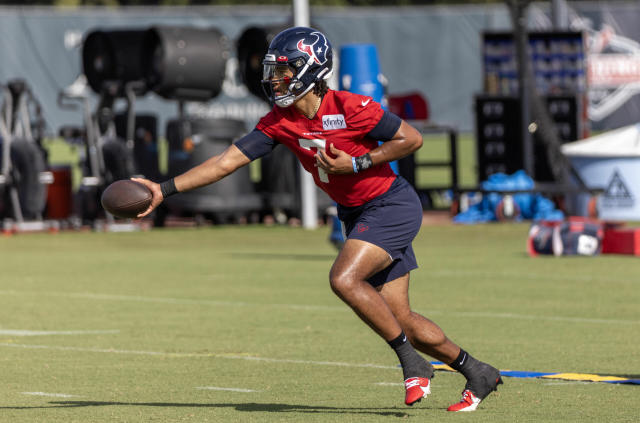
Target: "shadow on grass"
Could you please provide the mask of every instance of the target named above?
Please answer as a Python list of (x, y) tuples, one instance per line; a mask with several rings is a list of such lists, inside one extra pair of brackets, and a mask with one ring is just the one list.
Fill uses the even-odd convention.
[(267, 412), (280, 413), (291, 412), (317, 414), (325, 413), (330, 414), (376, 415), (380, 416), (404, 418), (408, 416), (406, 413), (395, 408), (367, 408), (333, 407), (307, 405), (260, 403), (179, 403), (157, 402), (144, 403), (126, 402), (92, 401), (52, 401), (50, 406), (28, 406), (0, 407), (0, 409), (29, 409), (81, 407), (120, 406), (138, 406), (161, 407), (180, 407), (233, 408), (238, 411), (247, 412)]

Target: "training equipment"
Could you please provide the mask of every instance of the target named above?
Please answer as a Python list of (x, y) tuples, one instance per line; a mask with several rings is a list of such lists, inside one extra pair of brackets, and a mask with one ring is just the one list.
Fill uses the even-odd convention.
[[(95, 111), (89, 110), (92, 103), (86, 80), (80, 78), (59, 93), (59, 103), (62, 108), (78, 110), (78, 102), (81, 106), (84, 126), (66, 125), (61, 127), (59, 133), (68, 143), (78, 146), (84, 150), (79, 165), (83, 173), (74, 201), (77, 206), (78, 219), (73, 225), (90, 225), (97, 229), (104, 228), (111, 231), (111, 225), (115, 223), (111, 214), (104, 215), (104, 220), (107, 226), (103, 227), (103, 213), (100, 203), (101, 194), (110, 183), (136, 176), (156, 179), (157, 175), (143, 174), (137, 170), (134, 153), (135, 146), (141, 134), (146, 138), (142, 142), (146, 145), (155, 145), (155, 140), (149, 138), (145, 130), (137, 127), (134, 105), (137, 94), (143, 88), (137, 80), (127, 81), (122, 87), (120, 82), (111, 80), (109, 75), (105, 75), (101, 92)], [(125, 125), (114, 123), (114, 109), (116, 102), (123, 100), (124, 94), (128, 105), (125, 113)], [(123, 137), (126, 132), (126, 139), (118, 135), (118, 129)]]
[[(265, 93), (270, 101), (281, 107), (288, 107), (296, 100), (312, 89), (318, 81), (329, 79), (332, 73), (333, 61), (333, 53), (331, 45), (323, 33), (314, 29), (305, 27), (295, 27), (283, 31), (276, 35), (271, 42), (263, 61), (264, 74), (262, 82)], [(292, 78), (274, 79), (277, 65), (287, 65), (295, 72)], [(276, 96), (272, 86), (276, 82), (285, 82), (288, 86), (286, 94)]]
[(152, 197), (152, 193), (147, 187), (140, 183), (126, 179), (116, 181), (108, 186), (104, 191), (101, 198), (101, 204), (106, 211), (117, 217), (126, 218), (134, 218), (140, 213), (147, 209), (151, 203)]
[(531, 226), (527, 242), (527, 249), (530, 256), (534, 257), (540, 254), (552, 254), (557, 256), (568, 255), (596, 256), (603, 250), (605, 224), (600, 221), (579, 216), (573, 216), (564, 221), (537, 221)]
[(404, 383), (406, 388), (405, 405), (411, 406), (416, 403), (427, 397), (430, 393), (430, 381), (428, 378), (416, 377), (406, 379)]
[(602, 254), (627, 254), (636, 256), (640, 256), (640, 228), (624, 228), (622, 224), (617, 223), (608, 225), (605, 228), (602, 244)]
[(480, 363), (480, 368), (474, 372), (473, 376), (469, 378), (462, 393), (462, 398), (459, 402), (448, 407), (447, 411), (474, 411), (480, 402), (486, 398), (490, 393), (497, 390), (497, 386), (503, 383), (501, 376), (499, 371), (486, 363)]
[(51, 229), (48, 222), (43, 219), (47, 198), (47, 186), (53, 182), (53, 174), (47, 170), (47, 157), (42, 142), (46, 123), (41, 112), (42, 108), (27, 82), (21, 79), (16, 79), (0, 86), (0, 108), (2, 112), (0, 118), (0, 226), (5, 233)]

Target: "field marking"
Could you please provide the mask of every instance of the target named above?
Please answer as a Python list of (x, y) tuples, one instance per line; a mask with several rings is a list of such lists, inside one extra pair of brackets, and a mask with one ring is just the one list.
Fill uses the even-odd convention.
[(507, 271), (495, 272), (480, 272), (469, 270), (458, 270), (454, 271), (448, 270), (440, 270), (428, 273), (430, 276), (441, 277), (464, 276), (477, 276), (490, 278), (501, 277), (510, 277), (520, 279), (536, 280), (549, 281), (549, 280), (564, 281), (590, 282), (615, 283), (632, 284), (634, 283), (632, 278), (622, 279), (606, 279), (595, 276), (581, 275), (574, 275), (576, 276), (566, 275), (558, 276), (551, 274), (529, 273), (520, 273)]
[(20, 393), (25, 395), (40, 396), (49, 397), (66, 398), (70, 398), (79, 397), (75, 395), (57, 393), (35, 392), (22, 392)]
[(227, 359), (290, 364), (302, 364), (343, 367), (383, 369), (389, 369), (398, 370), (399, 366), (394, 366), (326, 361), (319, 361), (288, 359), (281, 359), (251, 356), (214, 353), (178, 353), (151, 351), (92, 348), (43, 345), (19, 344), (0, 342), (0, 346), (5, 347), (28, 349), (34, 349), (64, 351), (81, 352), (104, 353), (169, 357), (180, 358), (188, 358), (209, 357)]
[(203, 390), (225, 391), (238, 392), (247, 393), (262, 392), (258, 390), (239, 388), (232, 388), (220, 387), (206, 386), (204, 387), (197, 387), (194, 389)]
[[(397, 365), (392, 366), (384, 365), (323, 361), (266, 358), (262, 357), (215, 353), (172, 353), (152, 351), (90, 348), (57, 346), (4, 343), (0, 343), (0, 347), (5, 347), (62, 351), (85, 352), (141, 355), (180, 358), (204, 358), (209, 357), (227, 359), (254, 361), (273, 363), (298, 364), (342, 367), (357, 368), (366, 368), (392, 370), (398, 370), (401, 368)], [(503, 371), (502, 375), (506, 377), (527, 378), (555, 378), (571, 381), (575, 378), (567, 377), (563, 379), (563, 375), (581, 376), (579, 382), (588, 382), (595, 383), (600, 382), (617, 384), (622, 383), (640, 384), (640, 380), (632, 379), (623, 380), (618, 377), (582, 374), (544, 373), (539, 373), (527, 376), (508, 374), (511, 371)], [(382, 382), (377, 385), (385, 385), (388, 383)], [(588, 379), (585, 377), (596, 377), (593, 379)], [(435, 367), (439, 362), (433, 362)], [(550, 384), (555, 384), (555, 382), (547, 382)], [(607, 380), (611, 378), (616, 380)], [(209, 389), (205, 387), (201, 389)]]
[(74, 335), (115, 334), (120, 333), (120, 330), (82, 330), (60, 331), (45, 331), (23, 330), (0, 329), (0, 335), (17, 336), (21, 337), (34, 336), (46, 336), (69, 335)]
[(559, 382), (546, 382), (542, 383), (542, 385), (547, 386), (559, 386), (570, 385), (585, 384), (589, 384), (594, 382), (582, 381), (561, 381)]
[(42, 295), (68, 298), (89, 299), (96, 300), (119, 301), (168, 304), (185, 305), (229, 306), (247, 307), (264, 306), (280, 308), (287, 308), (295, 310), (302, 310), (347, 311), (346, 307), (334, 306), (292, 304), (264, 303), (259, 304), (239, 301), (216, 300), (186, 299), (166, 297), (154, 297), (123, 295), (94, 293), (86, 292), (72, 292), (68, 293), (60, 292), (32, 292), (24, 291), (2, 290), (0, 295), (34, 295), (38, 296)]
[[(43, 295), (70, 298), (115, 301), (122, 301), (187, 305), (207, 305), (241, 307), (266, 307), (285, 308), (294, 310), (319, 311), (333, 311), (352, 312), (347, 306), (334, 306), (274, 303), (256, 303), (215, 300), (185, 299), (166, 297), (155, 297), (120, 295), (92, 293), (36, 292), (5, 290), (0, 291), (0, 295)], [(640, 325), (640, 320), (611, 319), (539, 315), (532, 315), (512, 313), (478, 312), (460, 312), (440, 310), (432, 310), (426, 311), (414, 310), (426, 316), (433, 315), (440, 315), (460, 317), (471, 317), (528, 320), (553, 321), (562, 322), (600, 324)]]
[(525, 320), (541, 320), (580, 323), (620, 324), (632, 324), (630, 325), (640, 324), (640, 320), (605, 319), (592, 318), (576, 317), (554, 316), (544, 316), (510, 313), (476, 312), (453, 312), (432, 310), (430, 313), (435, 314), (454, 315), (462, 317), (476, 317), (499, 318)]

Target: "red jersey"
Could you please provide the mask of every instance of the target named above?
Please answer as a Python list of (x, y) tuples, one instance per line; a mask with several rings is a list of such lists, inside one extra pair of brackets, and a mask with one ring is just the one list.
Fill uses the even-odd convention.
[(293, 107), (283, 108), (275, 107), (258, 122), (256, 128), (274, 140), (284, 145), (294, 153), (307, 171), (313, 175), (315, 183), (335, 201), (344, 206), (359, 206), (387, 191), (395, 178), (395, 174), (388, 163), (384, 163), (355, 174), (328, 174), (321, 169), (315, 166), (315, 155), (318, 149), (325, 149), (326, 154), (332, 157), (329, 148), (330, 144), (354, 157), (364, 155), (378, 146), (378, 141), (367, 137), (368, 133), (377, 125), (384, 113), (380, 105), (369, 97), (343, 91), (329, 90), (323, 98), (320, 108), (313, 119), (309, 119)]

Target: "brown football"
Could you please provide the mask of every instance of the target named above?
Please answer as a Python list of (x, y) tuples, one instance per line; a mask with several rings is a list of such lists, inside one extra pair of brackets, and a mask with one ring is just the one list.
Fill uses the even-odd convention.
[(127, 179), (116, 181), (109, 185), (104, 191), (101, 197), (101, 204), (106, 211), (117, 217), (124, 218), (134, 218), (140, 213), (147, 209), (152, 200), (152, 193), (147, 187), (140, 183)]

